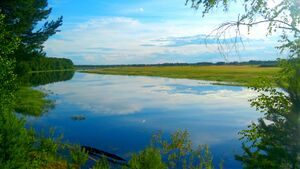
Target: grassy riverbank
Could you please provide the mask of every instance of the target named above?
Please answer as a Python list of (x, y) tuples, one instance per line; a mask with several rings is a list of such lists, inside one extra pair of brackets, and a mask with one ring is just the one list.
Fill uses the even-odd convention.
[(272, 79), (276, 73), (281, 69), (277, 67), (262, 67), (250, 65), (242, 66), (224, 65), (226, 66), (155, 66), (133, 67), (122, 67), (100, 68), (84, 70), (80, 72), (95, 73), (101, 74), (124, 75), (131, 75), (154, 76), (174, 78), (182, 78), (200, 80), (205, 80), (221, 82), (232, 82), (236, 83), (240, 85), (248, 85), (252, 83), (256, 80), (260, 78), (265, 78)]
[(44, 97), (47, 95), (41, 91), (33, 89), (29, 87), (22, 87), (17, 91), (16, 96), (16, 100), (15, 111), (26, 115), (39, 116), (53, 106), (53, 102)]

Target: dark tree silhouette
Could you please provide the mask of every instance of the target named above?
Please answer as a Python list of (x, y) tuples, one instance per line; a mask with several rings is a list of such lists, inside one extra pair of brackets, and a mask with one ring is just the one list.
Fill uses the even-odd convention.
[(55, 21), (47, 19), (52, 9), (48, 8), (48, 4), (47, 0), (0, 0), (0, 9), (1, 13), (5, 15), (4, 23), (6, 26), (6, 30), (12, 32), (16, 36), (20, 38), (21, 42), (18, 48), (14, 53), (13, 56), (15, 56), (17, 60), (25, 60), (33, 57), (44, 56), (43, 47), (44, 42), (51, 36), (58, 32), (58, 27), (62, 25), (62, 17), (60, 17)]

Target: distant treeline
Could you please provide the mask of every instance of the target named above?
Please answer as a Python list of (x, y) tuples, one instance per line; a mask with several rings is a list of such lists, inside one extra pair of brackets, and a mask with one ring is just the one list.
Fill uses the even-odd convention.
[(21, 61), (17, 63), (17, 72), (20, 73), (24, 73), (34, 71), (38, 71), (57, 70), (65, 70), (74, 69), (74, 66), (72, 60), (64, 58), (54, 58), (42, 57), (38, 57), (40, 58), (36, 58), (24, 61)]
[(207, 62), (189, 63), (170, 63), (152, 64), (136, 64), (118, 65), (76, 65), (75, 67), (79, 69), (90, 69), (102, 67), (127, 67), (125, 66), (134, 67), (155, 66), (201, 66), (220, 65), (257, 65), (263, 67), (274, 67), (278, 66), (278, 61), (263, 61), (249, 60), (251, 61), (243, 62), (215, 62), (217, 63)]

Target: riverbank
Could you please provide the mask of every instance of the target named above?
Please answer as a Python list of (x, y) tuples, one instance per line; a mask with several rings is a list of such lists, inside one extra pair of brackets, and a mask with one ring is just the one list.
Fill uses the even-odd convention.
[(173, 78), (182, 78), (198, 80), (204, 80), (220, 82), (227, 82), (245, 86), (253, 84), (257, 79), (262, 78), (273, 79), (275, 74), (281, 69), (278, 67), (262, 67), (250, 65), (239, 66), (229, 65), (223, 65), (221, 66), (154, 66), (132, 67), (111, 67), (91, 69), (84, 70), (80, 70), (80, 72), (93, 73), (101, 74), (122, 75), (152, 76), (164, 77)]
[(30, 87), (21, 87), (16, 93), (16, 98), (15, 111), (17, 112), (25, 115), (40, 116), (54, 105), (52, 101), (47, 99), (46, 96), (47, 94), (41, 91), (33, 89)]
[(31, 71), (27, 73), (41, 73), (56, 72), (62, 72), (71, 71), (75, 71), (75, 67), (74, 69), (63, 69), (51, 70), (47, 70), (35, 71)]

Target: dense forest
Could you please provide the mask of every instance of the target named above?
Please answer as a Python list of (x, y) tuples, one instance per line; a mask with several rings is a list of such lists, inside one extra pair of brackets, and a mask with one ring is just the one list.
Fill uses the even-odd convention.
[(37, 71), (57, 70), (67, 70), (74, 69), (72, 60), (64, 58), (55, 58), (41, 57), (37, 57), (39, 58), (34, 58), (27, 61), (22, 61), (18, 62), (17, 67), (17, 73), (20, 74), (28, 72)]

